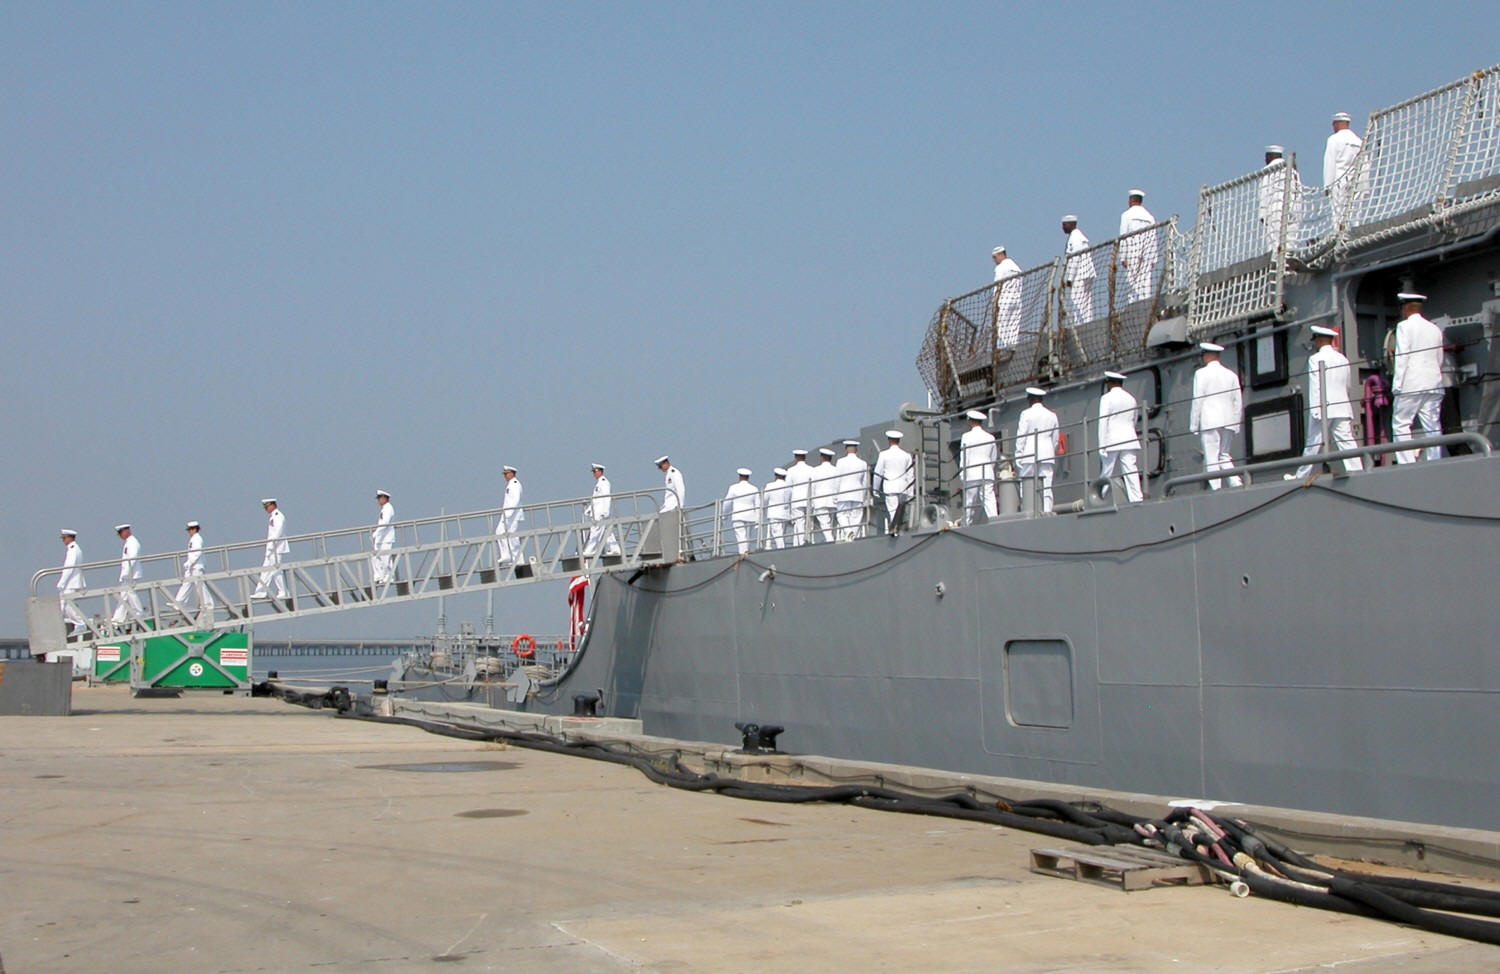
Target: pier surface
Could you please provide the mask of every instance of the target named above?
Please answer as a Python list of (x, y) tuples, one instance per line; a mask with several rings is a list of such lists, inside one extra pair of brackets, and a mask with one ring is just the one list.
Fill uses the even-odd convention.
[(992, 826), (834, 806), (751, 803), (653, 785), (633, 769), (565, 756), (432, 736), (416, 728), (341, 719), (271, 700), (219, 695), (135, 700), (122, 688), (76, 688), (71, 718), (0, 717), (0, 972), (164, 972), (491, 970), (512, 972), (1015, 971), (1428, 972), (1489, 969), (1500, 962), (1500, 950), (1375, 921), (1231, 896), (1218, 886), (1130, 892), (1030, 873), (1028, 850), (1056, 842)]

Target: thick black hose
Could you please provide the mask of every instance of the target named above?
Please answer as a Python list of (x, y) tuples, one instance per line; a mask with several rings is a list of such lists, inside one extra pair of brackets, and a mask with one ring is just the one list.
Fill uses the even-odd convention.
[(1391, 919), (1427, 930), (1500, 946), (1500, 923), (1426, 910), (1405, 903), (1367, 883), (1335, 877), (1330, 886), (1331, 893), (1376, 909)]

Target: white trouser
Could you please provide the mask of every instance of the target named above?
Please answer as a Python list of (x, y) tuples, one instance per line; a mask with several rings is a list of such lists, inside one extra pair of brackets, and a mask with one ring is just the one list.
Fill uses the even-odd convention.
[(274, 582), (275, 598), (286, 598), (286, 588), (283, 574), (279, 569), (281, 555), (277, 547), (268, 545), (263, 561), (264, 570), (260, 576), (258, 586), (253, 594), (258, 597), (266, 596), (268, 587)]
[(863, 517), (864, 508), (862, 502), (855, 500), (840, 500), (837, 506), (837, 520), (840, 539), (851, 540), (862, 537)]
[(213, 610), (214, 602), (202, 579), (203, 571), (197, 570), (184, 577), (174, 599), (179, 607), (187, 608), (189, 595), (193, 595), (195, 608)]
[(393, 581), (395, 562), (394, 556), (382, 553), (391, 550), (393, 542), (380, 544), (371, 558), (373, 584), (387, 584)]
[(986, 519), (994, 519), (998, 514), (997, 500), (993, 480), (966, 482), (964, 486), (964, 512), (963, 525), (972, 525), (976, 511), (982, 509)]
[(814, 535), (821, 534), (822, 542), (833, 542), (836, 538), (836, 510), (832, 507), (818, 507), (814, 509), (815, 523)]
[[(1040, 511), (1047, 513), (1053, 511), (1053, 493), (1052, 489), (1055, 461), (1043, 461), (1039, 463), (1029, 460), (1020, 460), (1018, 464), (1018, 475), (1023, 489), (1029, 498), (1034, 493), (1039, 493), (1041, 500)], [(1034, 511), (1036, 507), (1034, 501), (1029, 508)]]
[[(1022, 312), (1019, 292), (1013, 299), (1008, 295), (997, 304), (996, 315), (996, 339), (997, 347), (1008, 348), (1016, 346), (1019, 341)], [(1018, 291), (1021, 283), (1017, 280), (1013, 280), (1007, 285)]]
[[(1212, 472), (1231, 467), (1235, 465), (1230, 452), (1234, 435), (1233, 431), (1224, 428), (1201, 430), (1199, 435), (1202, 447), (1206, 472)], [(1241, 487), (1242, 482), (1238, 475), (1227, 477), (1230, 487)], [(1208, 481), (1208, 485), (1211, 490), (1218, 490), (1221, 486), (1221, 480), (1217, 478)]]
[[(1350, 417), (1330, 418), (1328, 422), (1333, 449), (1337, 451), (1356, 449), (1357, 444), (1352, 435)], [(1304, 456), (1310, 456), (1323, 451), (1322, 438), (1322, 422), (1318, 417), (1312, 417), (1309, 422), (1309, 428), (1305, 440)], [(1352, 457), (1342, 461), (1346, 470), (1358, 471), (1363, 469), (1361, 458)], [(1313, 465), (1306, 464), (1296, 469), (1295, 478), (1300, 479), (1305, 478), (1313, 472)]]
[(117, 606), (112, 618), (113, 622), (118, 625), (132, 619), (140, 619), (144, 616), (142, 606), (129, 581), (121, 582), (122, 588), (116, 596)]
[(791, 507), (790, 535), (788, 539), (788, 546), (800, 546), (808, 543), (809, 523), (807, 507)]
[(1115, 477), (1117, 468), (1123, 481), (1127, 502), (1138, 503), (1143, 499), (1140, 477), (1138, 471), (1138, 450), (1129, 450), (1107, 451), (1101, 453), (1101, 477), (1106, 478)]
[(893, 535), (899, 533), (903, 526), (898, 521), (901, 504), (911, 504), (912, 495), (886, 494), (883, 499), (887, 515), (887, 532)]
[[(1411, 392), (1396, 392), (1392, 423), (1394, 441), (1401, 442), (1413, 438), (1412, 429), (1414, 418), (1425, 435), (1437, 435), (1441, 433), (1440, 410), (1443, 397), (1443, 389), (1435, 389)], [(1418, 450), (1402, 450), (1395, 453), (1396, 463), (1411, 463), (1417, 460)], [(1422, 460), (1436, 460), (1442, 457), (1442, 447), (1427, 447), (1422, 452)]]
[(511, 564), (520, 552), (520, 542), (512, 536), (518, 530), (520, 521), (520, 513), (517, 509), (509, 512), (502, 512), (496, 531), (497, 563), (501, 565)]
[(765, 548), (771, 550), (783, 549), (786, 545), (786, 537), (790, 533), (791, 523), (789, 518), (777, 516), (768, 518), (766, 524), (766, 539)]
[(1067, 293), (1071, 319), (1066, 323), (1070, 327), (1078, 327), (1093, 320), (1093, 290), (1095, 279), (1089, 278), (1084, 280), (1074, 280), (1067, 289)]
[(734, 520), (732, 524), (737, 549), (739, 554), (746, 554), (750, 552), (754, 542), (756, 521)]
[(605, 555), (616, 555), (620, 553), (620, 549), (616, 535), (612, 527), (607, 527), (601, 524), (592, 524), (585, 541), (583, 555), (592, 556), (597, 552), (602, 542)]
[(61, 610), (64, 620), (76, 629), (86, 628), (87, 620), (71, 599), (71, 590), (59, 594)]

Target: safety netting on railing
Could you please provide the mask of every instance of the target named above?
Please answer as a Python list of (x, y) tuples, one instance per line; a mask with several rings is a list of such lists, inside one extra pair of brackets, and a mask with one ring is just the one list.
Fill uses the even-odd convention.
[(1470, 99), (1454, 153), (1446, 189), (1446, 204), (1451, 214), (1491, 202), (1500, 196), (1500, 64), (1472, 75), (1469, 81)]
[(1287, 227), (1300, 194), (1294, 165), (1281, 162), (1201, 191), (1192, 254), (1193, 277), (1189, 299), (1189, 321), (1194, 330), (1211, 327), (1227, 321), (1276, 310), (1281, 306)]
[(1122, 356), (1141, 350), (1150, 323), (1160, 303), (1163, 282), (1172, 279), (1176, 217), (1117, 237), (1077, 254), (1062, 258), (1068, 262), (1083, 256), (1098, 272), (1089, 291), (1080, 294), (1076, 280), (1072, 288), (1062, 287), (1059, 296), (1059, 325), (1054, 343), (1057, 350), (1056, 362), (1059, 373), (1065, 374), (1119, 360)]

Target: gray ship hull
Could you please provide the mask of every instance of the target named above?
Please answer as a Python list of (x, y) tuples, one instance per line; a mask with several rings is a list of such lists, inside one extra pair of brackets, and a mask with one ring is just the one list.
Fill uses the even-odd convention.
[(1500, 523), (1500, 458), (1469, 457), (1301, 484), (1271, 484), (1215, 494), (1196, 493), (1120, 510), (1006, 521), (966, 529), (760, 553), (744, 561), (723, 558), (605, 579), (598, 584), (589, 637), (573, 667), (538, 699), (566, 711), (574, 694), (602, 689), (607, 713), (641, 718), (648, 733), (701, 740), (734, 741), (736, 720), (784, 725), (783, 749), (1092, 786), (1500, 830), (1500, 793), (1486, 738), (1500, 720), (1500, 672), (1490, 559)]

